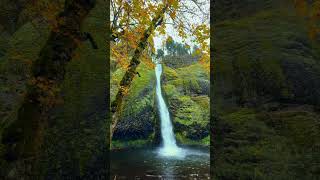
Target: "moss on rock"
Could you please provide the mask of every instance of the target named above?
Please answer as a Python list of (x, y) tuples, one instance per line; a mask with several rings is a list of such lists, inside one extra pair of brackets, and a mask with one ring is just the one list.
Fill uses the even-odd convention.
[[(208, 146), (210, 141), (209, 125), (209, 81), (208, 72), (205, 72), (201, 65), (196, 62), (191, 64), (176, 66), (173, 68), (163, 65), (164, 72), (163, 70), (162, 82), (163, 94), (164, 94), (168, 104), (168, 108), (171, 114), (176, 138), (179, 144), (188, 145), (199, 145)], [(207, 84), (203, 86), (200, 82), (207, 82)], [(173, 62), (175, 59), (171, 59)]]
[[(156, 111), (155, 102), (155, 73), (153, 67), (148, 67), (145, 63), (141, 63), (137, 70), (141, 76), (136, 76), (130, 87), (127, 97), (124, 99), (124, 103), (120, 118), (113, 136), (112, 145), (112, 149), (123, 148), (135, 148), (137, 147), (153, 145), (155, 141), (155, 137), (157, 120), (155, 115)], [(123, 75), (123, 70), (120, 68), (113, 72), (111, 81), (112, 85), (112, 89), (111, 90), (112, 94), (111, 99), (114, 99), (117, 91), (118, 86), (120, 80)]]
[[(216, 10), (222, 16), (214, 23), (216, 29), (214, 39), (216, 49), (214, 65), (212, 90), (215, 103), (212, 109), (213, 128), (212, 151), (213, 156), (212, 169), (216, 179), (316, 179), (319, 175), (319, 152), (314, 150), (319, 148), (319, 113), (315, 110), (319, 103), (320, 83), (319, 44), (315, 44), (308, 36), (307, 22), (297, 14), (292, 1), (257, 1), (247, 6), (243, 6), (243, 2), (226, 0), (222, 3), (217, 3)], [(227, 9), (231, 11), (223, 11)]]

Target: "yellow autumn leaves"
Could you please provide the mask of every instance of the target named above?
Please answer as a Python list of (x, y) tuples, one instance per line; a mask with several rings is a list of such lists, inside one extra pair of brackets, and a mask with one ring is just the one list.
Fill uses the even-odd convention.
[[(168, 6), (168, 9), (162, 14), (163, 18), (163, 22), (156, 30), (152, 32), (148, 40), (148, 48), (145, 49), (141, 60), (152, 64), (150, 56), (155, 53), (153, 38), (157, 32), (160, 35), (166, 35), (166, 25), (168, 22), (175, 24), (175, 28), (179, 36), (184, 40), (191, 36), (200, 47), (199, 54), (201, 57), (201, 63), (208, 65), (210, 60), (210, 50), (209, 45), (210, 29), (208, 24), (199, 24), (189, 27), (190, 23), (181, 20), (181, 12), (179, 11), (182, 5), (181, 3), (186, 3), (179, 0), (168, 0), (157, 2), (150, 0), (136, 0), (132, 1), (120, 0), (112, 0), (113, 6), (116, 11), (111, 14), (117, 15), (117, 18), (113, 18), (117, 21), (118, 28), (112, 29), (116, 35), (121, 33), (118, 32), (122, 32), (120, 37), (119, 37), (117, 42), (112, 42), (111, 47), (111, 58), (119, 64), (121, 68), (125, 69), (129, 62), (130, 56), (132, 58), (133, 50), (136, 49), (143, 34), (150, 25), (153, 17), (164, 7)], [(197, 2), (189, 0), (191, 3)], [(173, 22), (169, 21), (170, 18)]]

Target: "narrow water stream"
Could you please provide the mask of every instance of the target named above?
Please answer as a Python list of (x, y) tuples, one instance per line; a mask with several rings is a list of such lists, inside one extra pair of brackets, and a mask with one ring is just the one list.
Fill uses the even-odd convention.
[(175, 135), (174, 134), (169, 112), (163, 97), (162, 95), (161, 84), (162, 64), (156, 64), (155, 72), (156, 74), (156, 94), (158, 102), (158, 107), (160, 115), (161, 126), (162, 146), (159, 150), (159, 153), (164, 156), (169, 156), (184, 157), (184, 153), (183, 149), (179, 148), (176, 143)]
[(168, 108), (162, 95), (161, 86), (162, 64), (157, 64), (155, 69), (156, 79), (156, 94), (158, 102), (158, 107), (160, 115), (161, 127), (162, 145), (156, 148), (148, 147), (137, 149), (126, 149), (114, 151), (111, 151), (110, 155), (111, 171), (110, 175), (112, 180), (129, 179), (150, 180), (148, 179), (179, 180), (189, 179), (200, 180), (210, 179), (209, 170), (210, 172), (210, 156), (208, 148), (200, 148), (178, 147), (173, 130), (173, 128)]

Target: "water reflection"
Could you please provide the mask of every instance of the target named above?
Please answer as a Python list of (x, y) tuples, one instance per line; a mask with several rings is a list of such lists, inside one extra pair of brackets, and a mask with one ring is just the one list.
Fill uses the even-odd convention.
[(134, 150), (114, 152), (111, 153), (111, 171), (112, 179), (117, 176), (116, 180), (123, 179), (163, 179), (167, 180), (194, 179), (209, 179), (209, 162), (210, 156), (208, 152), (206, 151), (195, 149), (186, 149), (186, 156), (183, 158), (164, 157), (158, 154), (158, 149), (148, 150)]

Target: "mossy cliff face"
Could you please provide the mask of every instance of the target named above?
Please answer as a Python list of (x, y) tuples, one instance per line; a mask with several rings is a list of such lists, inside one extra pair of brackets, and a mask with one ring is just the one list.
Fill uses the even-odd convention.
[[(191, 64), (182, 64), (176, 68), (170, 68), (169, 66), (163, 65), (162, 86), (163, 94), (167, 101), (169, 111), (171, 115), (176, 137), (179, 144), (188, 145), (199, 145), (208, 146), (210, 141), (209, 124), (209, 89), (210, 85), (209, 78), (209, 72), (206, 72), (198, 61)], [(176, 61), (174, 57), (170, 57), (172, 62)], [(192, 58), (191, 56), (185, 58)]]
[[(132, 148), (152, 145), (157, 142), (157, 136), (156, 131), (157, 125), (156, 110), (157, 108), (155, 102), (155, 75), (154, 68), (143, 63), (139, 65), (138, 70), (140, 77), (137, 75), (134, 80), (129, 90), (128, 95), (124, 101), (125, 102), (121, 114), (121, 118), (120, 118), (113, 136), (112, 145), (112, 149), (125, 148)], [(117, 91), (119, 87), (119, 83), (124, 73), (123, 69), (118, 69), (112, 73), (111, 86), (111, 99), (114, 99)]]
[(239, 104), (249, 104), (253, 105), (273, 100), (284, 100), (291, 103), (304, 103), (316, 105), (320, 105), (319, 93), (320, 82), (318, 81), (320, 76), (319, 53), (319, 46), (312, 40), (308, 36), (309, 32), (307, 22), (297, 15), (292, 4), (288, 2), (287, 6), (261, 10), (255, 14), (238, 19), (229, 19), (217, 22), (215, 27), (219, 28), (215, 35), (215, 46), (217, 50), (216, 60), (214, 64), (215, 71), (214, 72), (215, 83), (218, 88), (214, 88), (214, 95), (219, 95), (214, 99), (228, 99)]
[[(318, 179), (320, 170), (320, 155), (318, 150), (320, 143), (319, 113), (320, 98), (320, 70), (319, 45), (308, 36), (308, 23), (297, 14), (292, 1), (269, 1), (255, 1), (255, 3), (245, 3), (238, 1), (226, 1), (218, 3), (216, 7), (219, 17), (215, 23), (214, 46), (214, 59), (212, 76), (213, 84), (211, 91), (213, 96), (212, 118), (213, 136), (212, 142), (212, 172), (217, 179)], [(231, 11), (222, 11), (227, 8)]]
[[(168, 107), (171, 115), (175, 133), (178, 143), (184, 145), (200, 145), (209, 146), (209, 74), (202, 68), (200, 64), (187, 62), (189, 64), (183, 64), (181, 68), (173, 69), (163, 64), (162, 85), (162, 92), (164, 97), (167, 101)], [(120, 119), (113, 136), (112, 145), (111, 149), (132, 148), (143, 147), (155, 145), (159, 145), (161, 140), (160, 119), (156, 99), (155, 89), (156, 85), (156, 80), (154, 68), (143, 63), (137, 68), (140, 76), (136, 76), (130, 88), (124, 104)], [(115, 98), (119, 82), (123, 75), (124, 71), (119, 68), (112, 72), (111, 87), (111, 99)]]

